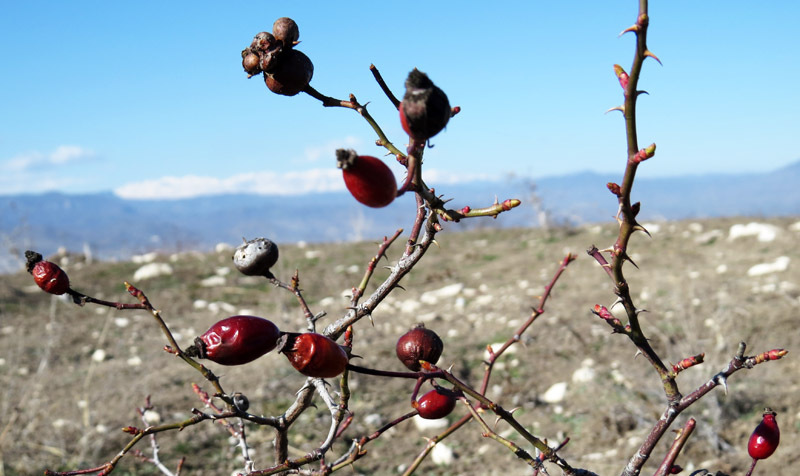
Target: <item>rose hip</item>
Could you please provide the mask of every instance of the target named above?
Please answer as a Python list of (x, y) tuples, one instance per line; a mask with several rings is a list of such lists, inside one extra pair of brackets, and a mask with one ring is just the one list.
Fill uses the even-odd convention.
[(427, 419), (435, 419), (444, 418), (452, 412), (456, 404), (456, 396), (449, 391), (443, 389), (435, 388), (418, 399), (416, 406), (420, 417)]
[(375, 208), (385, 207), (391, 203), (397, 195), (397, 182), (390, 168), (378, 158), (370, 156), (359, 156), (353, 149), (338, 149), (336, 153), (337, 165), (343, 172), (343, 176), (346, 187), (353, 197), (362, 204)]
[(44, 261), (41, 254), (33, 251), (26, 251), (25, 255), (27, 262), (26, 267), (29, 273), (31, 273), (37, 285), (46, 292), (57, 295), (61, 295), (67, 292), (70, 288), (69, 278), (65, 272), (57, 265), (49, 261)]
[(254, 316), (237, 315), (219, 321), (210, 327), (203, 335), (196, 338), (194, 344), (185, 350), (187, 355), (207, 359), (222, 365), (241, 365), (252, 361), (272, 350), (277, 346), (281, 333), (275, 324), (266, 319)]
[(396, 354), (406, 367), (413, 371), (420, 371), (421, 367), (419, 362), (422, 360), (433, 364), (437, 363), (443, 351), (443, 342), (436, 333), (420, 324), (402, 336), (401, 336), (396, 345)]
[(347, 352), (333, 340), (323, 335), (315, 333), (286, 333), (281, 338), (279, 352), (284, 353), (293, 367), (303, 375), (321, 378), (331, 378), (339, 375), (345, 371), (349, 358)]

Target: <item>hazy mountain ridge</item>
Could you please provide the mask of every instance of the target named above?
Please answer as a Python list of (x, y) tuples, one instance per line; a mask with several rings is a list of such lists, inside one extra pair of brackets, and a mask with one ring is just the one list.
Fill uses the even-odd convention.
[[(408, 225), (415, 203), (411, 195), (403, 196), (384, 209), (371, 209), (360, 205), (345, 192), (312, 194), (297, 196), (221, 195), (175, 200), (127, 200), (107, 192), (83, 195), (52, 194), (0, 196), (0, 272), (19, 267), (24, 249), (36, 249), (48, 256), (62, 246), (71, 251), (82, 251), (86, 245), (100, 259), (125, 259), (134, 254), (154, 250), (170, 251), (191, 249), (208, 250), (218, 242), (236, 243), (243, 237), (267, 236), (278, 242), (311, 241), (337, 241), (378, 238)], [(723, 174), (656, 178), (638, 177), (632, 194), (634, 200), (643, 202), (640, 220), (703, 218), (727, 216), (788, 216), (800, 213), (800, 165), (800, 161), (775, 171), (761, 174)], [(531, 201), (533, 191), (557, 223), (577, 224), (607, 221), (616, 211), (615, 201), (603, 184), (621, 180), (619, 176), (586, 172), (536, 180), (484, 181), (442, 186), (436, 193), (455, 198), (449, 205), (453, 208), (486, 206), (496, 198), (519, 198), (524, 202), (521, 207), (494, 220), (467, 220), (463, 227), (508, 226), (537, 226), (537, 212)], [(460, 225), (445, 225), (452, 229)]]

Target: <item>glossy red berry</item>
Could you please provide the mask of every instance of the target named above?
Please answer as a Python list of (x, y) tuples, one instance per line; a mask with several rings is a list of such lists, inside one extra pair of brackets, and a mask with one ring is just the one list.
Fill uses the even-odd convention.
[(431, 81), (425, 73), (421, 72), (415, 68), (409, 74), (405, 83), (406, 91), (399, 108), (401, 124), (406, 133), (413, 139), (424, 142), (439, 133), (447, 124), (451, 116), (452, 112), (447, 95)]
[(336, 153), (337, 165), (343, 172), (343, 176), (346, 187), (357, 201), (370, 207), (377, 208), (384, 207), (390, 204), (397, 195), (397, 182), (390, 168), (380, 159), (370, 156), (359, 156), (353, 149), (338, 149)]
[(776, 412), (767, 407), (763, 412), (762, 420), (757, 426), (750, 437), (748, 444), (748, 453), (754, 460), (765, 459), (772, 455), (778, 447), (780, 440), (780, 431), (776, 419)]
[(61, 295), (67, 292), (70, 288), (69, 278), (65, 272), (56, 264), (42, 259), (42, 255), (36, 252), (30, 251), (26, 251), (27, 269), (32, 275), (37, 285), (46, 292), (57, 295)]
[(344, 372), (349, 359), (347, 352), (333, 340), (323, 335), (315, 333), (289, 333), (282, 335), (279, 351), (285, 354), (292, 366), (302, 374), (310, 377), (329, 378), (337, 376)]
[[(310, 82), (313, 76), (313, 64), (309, 58), (300, 51), (292, 49), (283, 51), (278, 58), (277, 65), (271, 73), (265, 74), (265, 82), (268, 88), (275, 93), (288, 96), (294, 96), (303, 90)], [(265, 71), (269, 71), (267, 68), (261, 67)]]
[(421, 418), (428, 419), (435, 419), (444, 418), (452, 412), (456, 404), (456, 399), (454, 394), (446, 390), (441, 390), (437, 388), (420, 397), (417, 403), (417, 409)]
[(232, 257), (234, 265), (242, 274), (250, 276), (271, 276), (270, 268), (275, 265), (279, 257), (279, 253), (277, 245), (269, 239), (263, 238), (257, 238), (249, 241), (246, 241), (237, 247)]
[(420, 360), (435, 364), (438, 362), (443, 350), (443, 342), (436, 333), (420, 324), (402, 336), (401, 336), (396, 345), (396, 354), (406, 367), (413, 371), (420, 371), (421, 367), (419, 362)]
[(212, 326), (201, 336), (196, 338), (194, 345), (186, 349), (186, 353), (191, 356), (207, 359), (222, 365), (241, 365), (252, 361), (272, 350), (276, 347), (281, 334), (277, 326), (270, 321), (261, 317), (237, 315), (227, 318), (217, 322)]
[(299, 29), (295, 21), (287, 17), (283, 17), (276, 20), (273, 25), (273, 34), (276, 39), (280, 40), (286, 49), (292, 48), (299, 38)]

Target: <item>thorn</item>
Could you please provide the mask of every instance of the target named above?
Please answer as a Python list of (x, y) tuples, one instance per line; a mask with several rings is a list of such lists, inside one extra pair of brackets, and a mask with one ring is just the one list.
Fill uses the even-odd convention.
[(628, 261), (637, 269), (639, 269), (638, 265), (626, 254), (624, 255), (624, 259)]
[(636, 93), (637, 96), (643, 94), (650, 95), (648, 94), (650, 93), (645, 90), (637, 90)]
[(396, 284), (395, 287), (398, 288), (402, 289), (403, 291), (407, 291), (406, 290), (402, 285)]
[(648, 237), (652, 238), (652, 237), (648, 230), (647, 230), (642, 226), (638, 224), (633, 226), (633, 231), (640, 231), (645, 233)]
[(608, 114), (609, 112), (616, 111), (620, 111), (624, 116), (625, 111), (623, 106), (615, 106), (606, 110), (604, 114)]
[(646, 309), (638, 309), (634, 311), (637, 316), (641, 313), (644, 312), (650, 312)]
[(644, 55), (646, 57), (650, 57), (656, 60), (659, 64), (659, 65), (663, 66), (663, 65), (660, 59), (654, 54), (649, 50), (645, 50)]
[(374, 327), (374, 323), (373, 318), (371, 313), (370, 312), (367, 316), (372, 326)]
[(714, 379), (715, 383), (722, 386), (725, 394), (727, 396), (728, 394), (728, 390), (727, 379), (724, 375), (718, 374)]
[(624, 303), (623, 299), (618, 297), (611, 305), (610, 308), (613, 308), (619, 304), (624, 304)]
[(634, 356), (633, 358), (636, 359), (639, 355), (643, 355), (643, 354), (640, 349), (639, 351), (637, 348), (637, 351)]
[(437, 241), (434, 238), (431, 243), (436, 245), (438, 249), (439, 247), (440, 249), (440, 247)]
[(501, 419), (501, 417), (499, 416), (497, 416), (493, 425), (493, 426), (496, 430), (497, 425)]
[(451, 364), (448, 368), (447, 371), (448, 373), (452, 373), (452, 369), (454, 365), (455, 364)]
[(639, 29), (639, 26), (635, 24), (627, 28), (621, 32), (619, 33), (618, 37), (620, 37), (627, 33), (632, 32), (638, 33)]

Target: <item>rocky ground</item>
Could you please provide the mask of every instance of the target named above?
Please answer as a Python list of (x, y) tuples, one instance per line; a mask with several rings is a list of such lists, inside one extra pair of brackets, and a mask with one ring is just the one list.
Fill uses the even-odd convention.
[[(566, 253), (579, 255), (560, 280), (544, 313), (496, 366), (487, 395), (508, 409), (517, 407), (516, 418), (536, 435), (554, 443), (571, 438), (560, 454), (573, 465), (604, 475), (618, 474), (664, 409), (665, 401), (657, 376), (628, 342), (590, 312), (595, 304), (612, 305), (614, 298), (609, 278), (585, 252), (593, 243), (602, 248), (613, 243), (614, 225), (549, 231), (488, 229), (457, 233), (451, 224), (422, 262), (373, 314), (374, 326), (365, 320), (357, 325), (354, 353), (363, 356), (358, 365), (403, 371), (393, 352), (397, 337), (418, 321), (441, 334), (446, 346), (440, 363), (469, 383), (480, 385), (486, 346), (506, 341), (526, 318)], [(683, 393), (689, 393), (721, 370), (744, 340), (748, 356), (778, 347), (791, 351), (784, 359), (734, 374), (726, 394), (718, 388), (679, 417), (678, 424), (695, 417), (698, 426), (678, 461), (689, 473), (700, 468), (743, 475), (749, 463), (745, 444), (765, 405), (777, 411), (783, 442), (773, 458), (760, 462), (755, 474), (791, 475), (800, 460), (800, 398), (799, 330), (800, 306), (800, 225), (794, 220), (721, 219), (708, 221), (649, 224), (652, 238), (637, 234), (632, 243), (632, 258), (640, 268), (625, 268), (637, 304), (648, 311), (642, 318), (644, 329), (664, 361), (673, 362), (704, 351), (706, 363), (682, 373), (677, 380)], [(150, 421), (168, 422), (187, 418), (192, 407), (203, 407), (191, 388), (193, 382), (208, 388), (199, 373), (162, 351), (165, 339), (148, 313), (88, 306), (84, 308), (40, 292), (26, 273), (0, 276), (0, 475), (39, 474), (46, 468), (64, 470), (98, 465), (112, 458), (131, 438), (118, 429), (129, 425), (144, 426), (134, 410), (151, 394), (155, 409)], [(149, 255), (127, 263), (86, 263), (71, 255), (62, 263), (76, 289), (99, 298), (132, 302), (121, 284), (129, 280), (146, 292), (184, 346), (220, 318), (239, 313), (266, 316), (284, 330), (300, 330), (306, 325), (293, 295), (257, 279), (240, 276), (230, 267), (230, 248), (207, 254)], [(325, 324), (343, 314), (350, 288), (358, 283), (376, 244), (359, 244), (283, 245), (276, 275), (287, 282), (296, 268), (312, 312), (326, 311)], [(481, 429), (472, 422), (441, 443), (416, 474), (455, 475), (525, 475), (532, 471), (506, 448), (481, 435)], [(204, 424), (159, 436), (160, 458), (170, 468), (185, 455), (184, 475), (227, 475), (242, 469), (240, 454), (219, 424)], [(280, 355), (270, 354), (242, 367), (209, 366), (220, 375), (227, 390), (244, 392), (251, 400), (251, 411), (271, 415), (282, 413), (304, 381)], [(353, 374), (351, 407), (356, 417), (331, 454), (341, 454), (352, 440), (407, 412), (412, 385), (406, 381)], [(425, 438), (440, 433), (447, 423), (410, 421), (400, 425), (366, 447), (369, 454), (354, 465), (354, 474), (399, 474), (425, 446)], [(320, 401), (319, 408), (304, 413), (291, 435), (291, 456), (300, 455), (320, 444), (328, 427), (329, 412)], [(271, 431), (248, 426), (248, 439), (257, 468), (268, 466), (271, 456)], [(128, 456), (114, 474), (159, 474), (154, 466)], [(666, 436), (643, 473), (652, 473), (673, 438)], [(531, 449), (502, 422), (496, 432)], [(389, 271), (378, 270), (369, 289), (373, 289)], [(391, 263), (401, 253), (398, 245), (387, 253)], [(466, 411), (459, 407), (448, 419), (453, 422)], [(148, 443), (138, 448), (150, 455)]]

